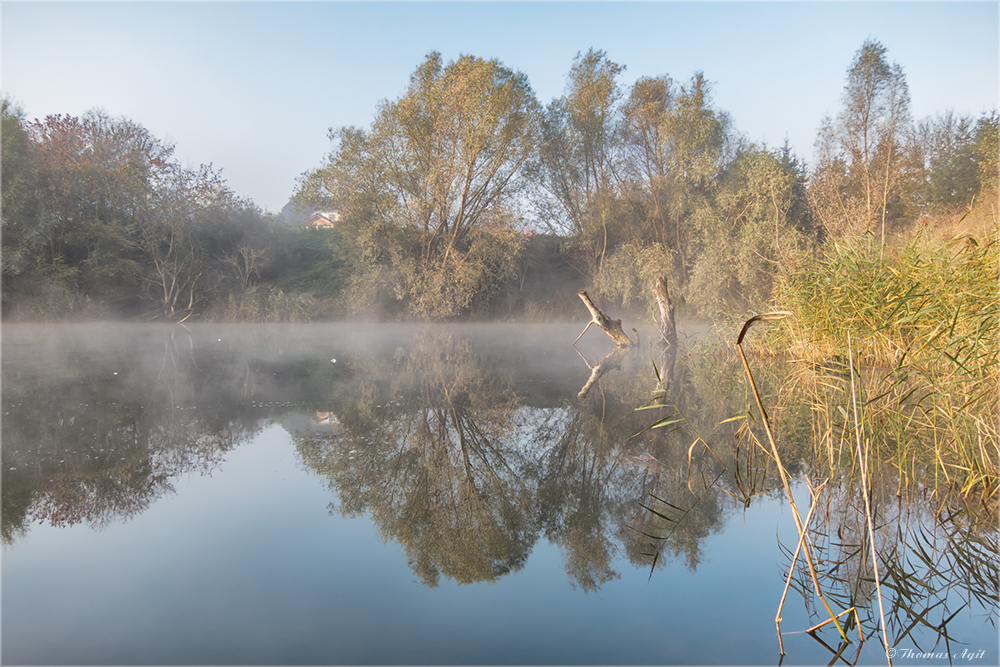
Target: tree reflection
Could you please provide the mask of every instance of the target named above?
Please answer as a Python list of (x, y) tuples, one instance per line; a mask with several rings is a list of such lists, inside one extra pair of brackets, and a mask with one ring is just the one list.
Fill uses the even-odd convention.
[[(693, 380), (698, 358), (688, 351), (679, 358), (675, 349), (665, 355), (662, 348), (654, 347), (651, 351), (626, 363), (623, 374), (613, 374), (602, 381), (606, 386), (590, 406), (589, 417), (594, 424), (585, 438), (591, 441), (609, 437), (618, 471), (613, 485), (618, 501), (613, 523), (626, 556), (633, 564), (659, 567), (678, 558), (692, 571), (702, 562), (701, 545), (705, 538), (721, 529), (727, 512), (732, 506), (713, 484), (726, 470), (709, 451), (706, 436), (717, 449), (715, 426), (720, 411), (731, 410), (734, 404), (726, 401), (718, 402), (713, 394), (702, 395)], [(627, 433), (614, 445), (614, 435), (618, 430)], [(650, 429), (649, 424), (660, 421), (665, 427)], [(651, 410), (635, 411), (644, 404), (648, 404)]]
[[(338, 498), (336, 510), (349, 517), (369, 513), (384, 536), (402, 544), (414, 571), (430, 586), (444, 577), (463, 583), (493, 580), (522, 568), (536, 541), (542, 536), (560, 548), (571, 584), (591, 592), (619, 576), (621, 558), (648, 563), (640, 531), (654, 531), (637, 500), (685, 487), (677, 472), (686, 464), (688, 431), (637, 437), (647, 416), (634, 411), (647, 394), (652, 371), (644, 354), (618, 354), (597, 374), (567, 345), (547, 368), (531, 347), (504, 340), (501, 352), (475, 337), (457, 335), (439, 327), (409, 331), (413, 335), (375, 340), (361, 332), (354, 343), (342, 338), (324, 348), (313, 335), (266, 328), (219, 330), (213, 328), (137, 327), (130, 331), (107, 328), (105, 337), (15, 336), (5, 340), (3, 447), (3, 537), (10, 542), (34, 520), (61, 526), (83, 523), (99, 528), (142, 512), (174, 488), (174, 480), (185, 471), (211, 472), (233, 448), (252, 437), (267, 420), (279, 420), (291, 432), (303, 462), (325, 479)], [(723, 504), (704, 498), (674, 535), (670, 547), (696, 567), (700, 542), (723, 519)], [(674, 403), (685, 400), (685, 365), (681, 362)], [(601, 347), (587, 353), (600, 359)]]
[(463, 583), (490, 581), (522, 567), (536, 538), (530, 451), (518, 445), (518, 401), (508, 378), (470, 350), (469, 343), (446, 334), (425, 333), (413, 346), (397, 349), (391, 363), (357, 362), (350, 390), (336, 410), (342, 431), (325, 437), (296, 435), (298, 450), (309, 466), (329, 479), (340, 498), (340, 512), (349, 517), (369, 511), (382, 534), (403, 544), (413, 569), (427, 585), (437, 585), (441, 574)]
[[(657, 433), (655, 439), (637, 438), (646, 417), (633, 409), (646, 397), (652, 372), (646, 356), (613, 351), (600, 371), (574, 360), (572, 348), (565, 347), (567, 366), (557, 371), (568, 378), (559, 394), (536, 395), (522, 389), (526, 370), (539, 359), (530, 353), (493, 355), (476, 348), (465, 338), (432, 328), (379, 354), (351, 356), (319, 411), (337, 427), (322, 431), (314, 419), (287, 425), (307, 466), (324, 477), (338, 500), (333, 509), (348, 517), (369, 513), (385, 538), (400, 542), (420, 579), (433, 587), (444, 576), (461, 583), (492, 580), (521, 568), (540, 535), (560, 548), (571, 584), (590, 592), (619, 577), (615, 563), (623, 557), (648, 564), (636, 527), (648, 523), (637, 501), (665, 488), (686, 463), (686, 434)], [(699, 504), (671, 545), (694, 568), (700, 560), (699, 543), (723, 520), (723, 503), (709, 497)], [(640, 463), (654, 452), (658, 466)], [(683, 394), (682, 382), (676, 382), (676, 393)]]
[(593, 591), (620, 575), (611, 566), (619, 550), (612, 540), (623, 513), (623, 505), (635, 500), (625, 498), (630, 490), (625, 478), (633, 471), (622, 466), (622, 453), (617, 450), (622, 440), (620, 432), (613, 428), (614, 421), (622, 417), (623, 407), (615, 402), (609, 405), (606, 395), (568, 411), (560, 437), (550, 445), (543, 458), (539, 492), (541, 525), (547, 538), (562, 547), (566, 570), (571, 582), (586, 591)]
[[(439, 330), (428, 330), (380, 355), (351, 357), (349, 374), (340, 377), (321, 411), (337, 428), (326, 431), (289, 423), (298, 451), (308, 467), (325, 477), (338, 499), (334, 509), (347, 517), (370, 513), (383, 536), (403, 544), (412, 568), (427, 585), (437, 585), (442, 575), (461, 583), (489, 581), (521, 568), (540, 535), (560, 547), (571, 584), (590, 592), (619, 577), (615, 562), (623, 556), (648, 564), (635, 528), (646, 522), (637, 501), (660, 488), (686, 458), (678, 434), (659, 433), (652, 442), (632, 436), (641, 431), (644, 417), (634, 411), (650, 386), (639, 376), (653, 377), (645, 357), (620, 353), (599, 373), (577, 362), (560, 371), (572, 379), (558, 396), (538, 397), (519, 391), (526, 366), (536, 363), (537, 357), (484, 354), (463, 338)], [(698, 544), (723, 518), (723, 504), (709, 498), (698, 506), (672, 545), (693, 568), (699, 563)], [(658, 455), (658, 468), (636, 463), (653, 451)]]
[[(14, 541), (34, 521), (65, 527), (82, 523), (97, 529), (139, 514), (174, 489), (172, 481), (185, 472), (207, 472), (219, 465), (226, 453), (259, 431), (263, 410), (248, 405), (237, 380), (239, 368), (246, 366), (248, 349), (222, 355), (177, 327), (146, 327), (138, 337), (109, 328), (100, 332), (108, 338), (64, 336), (58, 328), (27, 330), (24, 336), (4, 334), (2, 450), (2, 537), (5, 544)], [(26, 339), (32, 340), (31, 355), (21, 353)]]

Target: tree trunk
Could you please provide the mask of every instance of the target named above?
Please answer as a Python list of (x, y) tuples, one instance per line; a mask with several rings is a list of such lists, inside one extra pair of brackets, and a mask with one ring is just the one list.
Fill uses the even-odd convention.
[[(665, 276), (661, 276), (657, 280), (653, 290), (660, 312), (659, 328), (663, 339), (664, 346), (660, 361), (659, 371), (661, 388), (665, 390), (672, 397), (675, 392), (673, 378), (674, 368), (677, 352), (677, 337), (674, 313), (674, 307), (670, 299)], [(662, 399), (667, 399), (665, 394)]]
[(619, 347), (630, 347), (632, 342), (625, 333), (622, 327), (621, 320), (612, 320), (600, 311), (593, 303), (585, 291), (580, 291), (578, 295), (592, 315), (592, 321), (587, 325), (588, 329), (591, 324), (596, 324), (610, 336)]
[(654, 293), (660, 312), (659, 328), (664, 341), (669, 348), (676, 348), (677, 342), (677, 337), (674, 311), (674, 307), (670, 299), (667, 284), (667, 280), (665, 276), (660, 276), (657, 281), (654, 287)]

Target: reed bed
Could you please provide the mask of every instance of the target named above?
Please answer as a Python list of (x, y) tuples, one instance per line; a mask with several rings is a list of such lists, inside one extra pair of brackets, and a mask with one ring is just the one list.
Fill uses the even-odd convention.
[[(815, 448), (826, 453), (829, 468), (855, 464), (849, 443), (851, 391), (858, 391), (861, 427), (870, 436), (875, 464), (892, 463), (901, 473), (901, 493), (912, 485), (996, 496), (1000, 449), (997, 419), (998, 391), (1000, 384), (997, 228), (988, 238), (963, 237), (944, 244), (925, 243), (919, 236), (894, 253), (884, 254), (865, 238), (846, 241), (781, 279), (776, 300), (793, 313), (765, 340), (770, 352), (786, 352), (803, 363), (789, 393), (811, 396)], [(856, 370), (854, 383), (847, 379)]]
[[(829, 649), (834, 661), (858, 662), (863, 644), (877, 637), (892, 665), (890, 649), (919, 631), (936, 633), (939, 641), (951, 642), (948, 625), (966, 607), (993, 618), (997, 567), (990, 554), (997, 540), (997, 327), (995, 245), (971, 242), (940, 256), (925, 272), (940, 281), (953, 268), (959, 288), (971, 292), (963, 302), (953, 294), (924, 296), (911, 284), (887, 312), (876, 298), (868, 297), (869, 309), (850, 323), (863, 331), (830, 329), (823, 345), (807, 346), (806, 328), (799, 313), (777, 312), (750, 318), (735, 343), (753, 407), (718, 424), (737, 423), (735, 450), (711, 447), (701, 437), (690, 447), (687, 464), (694, 470), (690, 452), (704, 450), (727, 471), (689, 489), (699, 503), (710, 493), (724, 493), (746, 503), (763, 488), (782, 488), (796, 522), (797, 543), (781, 547), (788, 559), (785, 584), (776, 615), (779, 652), (784, 655), (781, 621), (787, 594), (793, 589), (804, 599), (818, 622), (804, 631)], [(650, 531), (654, 560), (686, 518), (683, 498), (653, 494), (644, 509), (667, 523), (663, 536)], [(794, 484), (802, 481), (810, 488), (809, 511), (800, 513), (793, 495)], [(675, 405), (649, 428), (669, 427), (685, 418)], [(782, 341), (800, 344), (798, 358), (775, 354)], [(644, 409), (664, 407), (662, 387)], [(825, 643), (823, 627), (836, 628), (834, 646)], [(986, 301), (983, 281), (992, 276), (994, 297)], [(758, 328), (752, 343), (746, 337), (753, 323), (770, 323)], [(778, 391), (758, 391), (759, 377)], [(934, 506), (933, 516), (909, 521)], [(909, 329), (894, 319), (909, 317)]]
[(949, 366), (962, 371), (980, 371), (997, 359), (997, 292), (998, 284), (997, 229), (988, 238), (959, 237), (943, 244), (926, 242), (920, 235), (893, 253), (882, 253), (879, 245), (864, 237), (846, 240), (784, 272), (777, 282), (775, 302), (796, 315), (785, 322), (772, 343), (802, 359), (825, 359), (846, 354), (845, 332), (852, 332), (862, 347), (856, 348), (859, 359), (866, 362), (897, 363), (904, 354), (919, 361)]

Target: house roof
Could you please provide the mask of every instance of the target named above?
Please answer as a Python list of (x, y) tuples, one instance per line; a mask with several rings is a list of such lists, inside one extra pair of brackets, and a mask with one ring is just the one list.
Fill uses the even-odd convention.
[(316, 212), (306, 220), (303, 224), (308, 227), (333, 227), (339, 219), (339, 213), (335, 211), (330, 212)]

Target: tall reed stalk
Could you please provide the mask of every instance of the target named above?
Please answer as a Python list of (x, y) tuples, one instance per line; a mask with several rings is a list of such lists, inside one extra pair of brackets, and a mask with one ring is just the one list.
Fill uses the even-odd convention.
[[(850, 641), (824, 596), (816, 574), (816, 570), (808, 540), (806, 527), (797, 509), (788, 478), (788, 474), (780, 456), (767, 413), (764, 407), (743, 348), (743, 341), (751, 326), (758, 321), (769, 321), (783, 319), (793, 314), (786, 311), (778, 311), (753, 317), (744, 324), (737, 341), (737, 346), (749, 384), (753, 393), (770, 446), (772, 456), (777, 466), (787, 499), (795, 521), (800, 541), (817, 595), (826, 609), (844, 641)], [(780, 623), (780, 609), (775, 623)], [(782, 656), (784, 654), (783, 645), (781, 647)]]
[(851, 372), (850, 376), (852, 405), (853, 410), (858, 463), (860, 470), (866, 522), (876, 589), (884, 643), (887, 653), (887, 660), (891, 667), (892, 661), (888, 651), (891, 646), (886, 626), (878, 564), (878, 556), (875, 545), (874, 524), (870, 499), (871, 493), (871, 487), (868, 477), (868, 470), (870, 458), (870, 441), (866, 438), (862, 445), (862, 424), (859, 417), (858, 396), (856, 389), (853, 351), (853, 347), (849, 336), (848, 341), (848, 360)]

